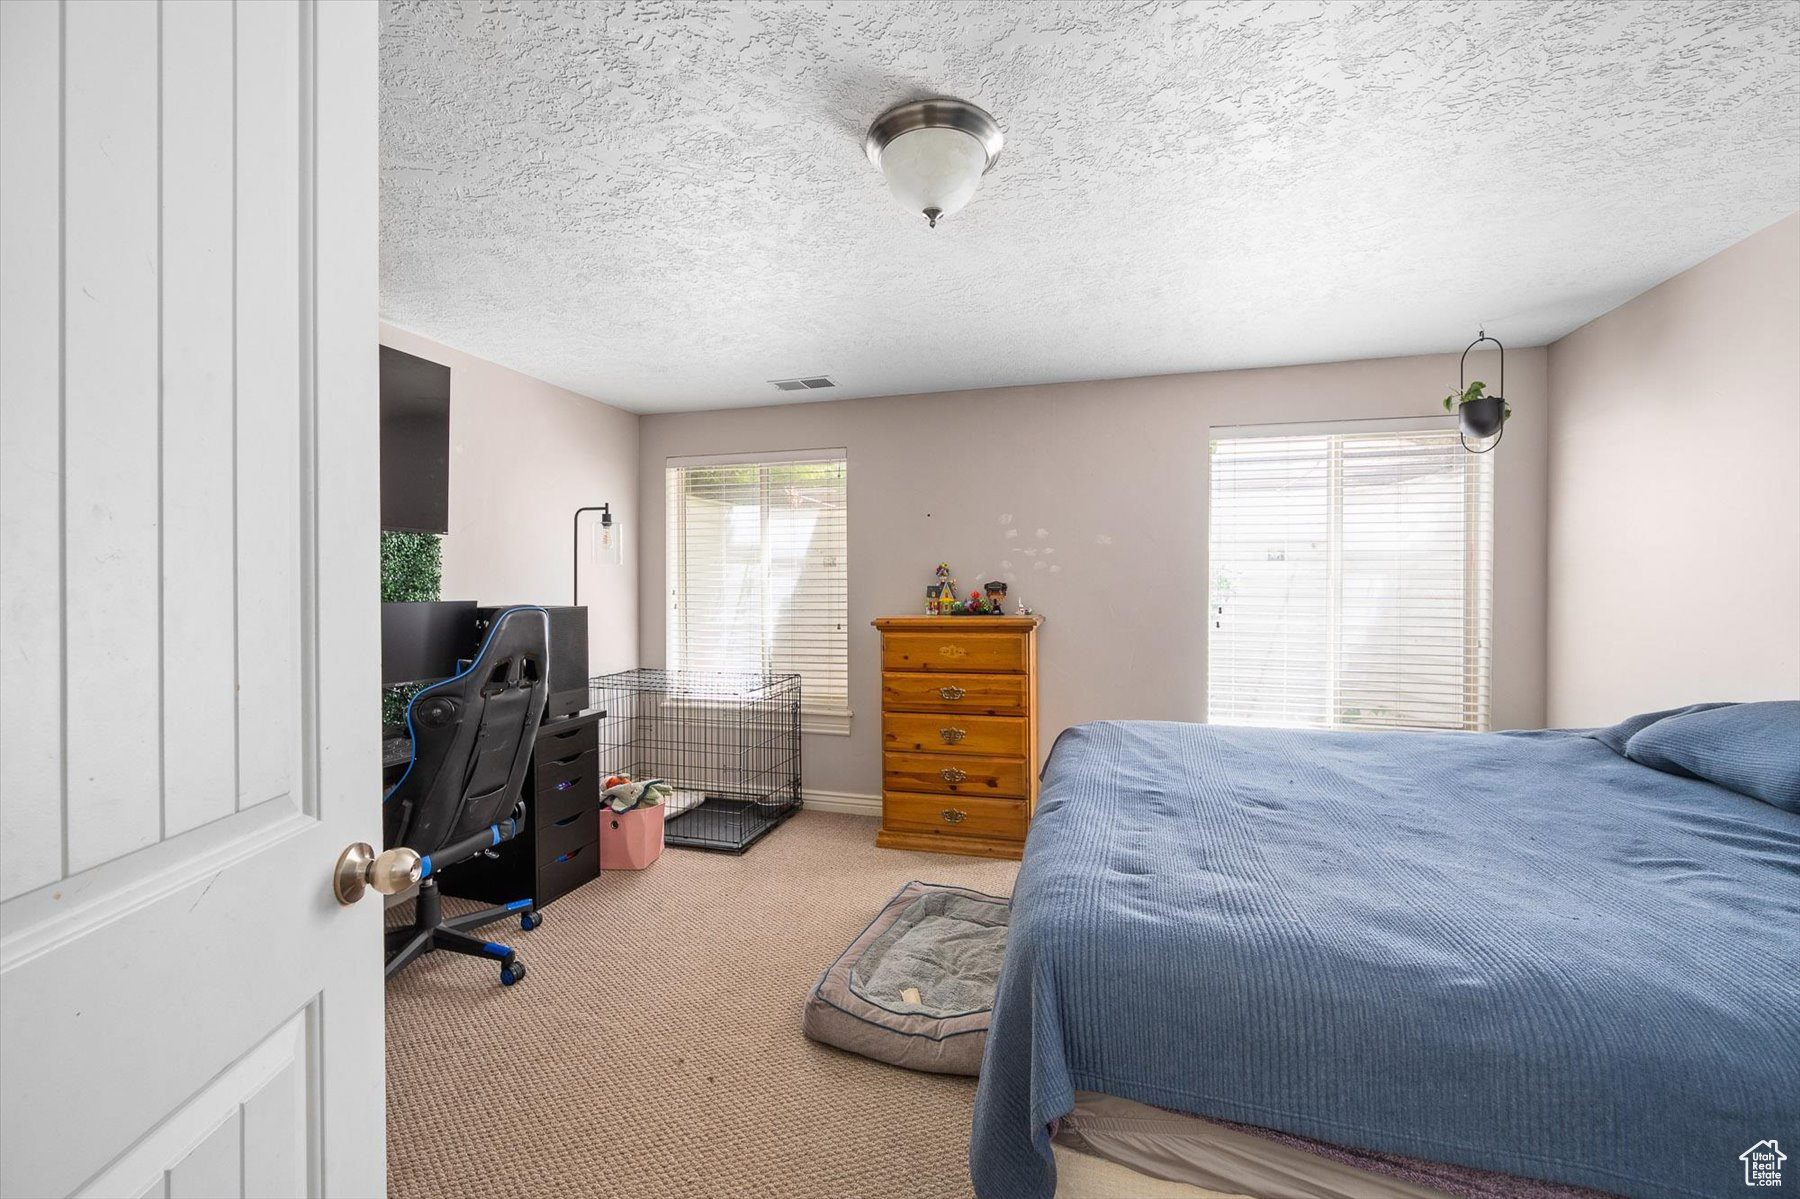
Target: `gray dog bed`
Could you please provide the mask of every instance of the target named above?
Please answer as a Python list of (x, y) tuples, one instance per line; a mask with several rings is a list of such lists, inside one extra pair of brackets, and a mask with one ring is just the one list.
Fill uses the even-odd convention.
[(803, 1031), (814, 1040), (892, 1064), (929, 1072), (974, 1075), (979, 1072), (1008, 925), (1009, 901), (967, 889), (911, 882), (900, 890), (876, 918), (824, 974), (806, 1003)]

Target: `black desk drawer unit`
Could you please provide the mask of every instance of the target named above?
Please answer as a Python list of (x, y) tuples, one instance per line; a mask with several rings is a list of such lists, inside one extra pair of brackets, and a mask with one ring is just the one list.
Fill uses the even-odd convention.
[(599, 875), (598, 808), (602, 781), (598, 775), (598, 723), (603, 713), (589, 712), (545, 722), (540, 729), (523, 789), (527, 799), (527, 826), (519, 836), (495, 849), (496, 858), (477, 857), (443, 872), (441, 886), (445, 894), (503, 904), (529, 896), (540, 908)]

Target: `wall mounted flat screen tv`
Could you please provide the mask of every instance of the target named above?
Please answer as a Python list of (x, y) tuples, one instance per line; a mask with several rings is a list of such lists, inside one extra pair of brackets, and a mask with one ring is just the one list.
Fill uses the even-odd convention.
[(443, 534), (448, 532), (448, 481), (450, 434), (450, 368), (382, 345), (380, 352), (381, 525), (384, 530)]

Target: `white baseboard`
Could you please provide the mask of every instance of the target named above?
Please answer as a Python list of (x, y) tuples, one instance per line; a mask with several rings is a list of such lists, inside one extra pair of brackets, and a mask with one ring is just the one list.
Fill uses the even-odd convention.
[(870, 795), (813, 790), (802, 788), (801, 797), (805, 808), (818, 811), (877, 817), (882, 814), (882, 803), (880, 795)]

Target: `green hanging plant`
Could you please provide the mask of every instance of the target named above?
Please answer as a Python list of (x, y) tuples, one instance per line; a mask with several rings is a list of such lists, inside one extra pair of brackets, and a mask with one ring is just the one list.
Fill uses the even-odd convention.
[[(381, 602), (431, 602), (441, 599), (442, 552), (441, 537), (435, 534), (385, 531), (380, 535)], [(382, 695), (382, 719), (384, 724), (397, 725), (404, 723), (407, 706), (419, 687), (410, 685), (384, 689)]]
[[(1482, 399), (1485, 395), (1485, 383), (1479, 379), (1471, 382), (1461, 394), (1451, 393), (1444, 398), (1443, 405), (1446, 412), (1453, 412), (1458, 406)], [(1505, 417), (1510, 418), (1512, 414), (1510, 403), (1508, 401), (1505, 405)]]

